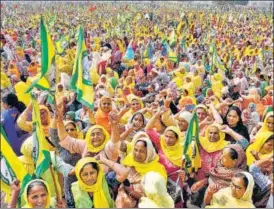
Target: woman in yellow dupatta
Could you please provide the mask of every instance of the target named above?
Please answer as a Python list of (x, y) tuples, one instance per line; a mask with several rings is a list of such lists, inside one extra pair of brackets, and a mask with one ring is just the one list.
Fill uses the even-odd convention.
[(165, 180), (167, 180), (167, 174), (165, 169), (164, 166), (159, 163), (159, 156), (157, 155), (152, 143), (148, 136), (143, 132), (138, 132), (140, 133), (136, 134), (133, 140), (131, 145), (132, 149), (126, 157), (121, 161), (123, 165), (133, 168), (139, 175), (143, 177), (144, 175), (150, 171), (154, 171), (157, 172), (164, 177)]
[(121, 124), (125, 125), (128, 121), (130, 117), (132, 117), (133, 114), (140, 110), (144, 107), (144, 105), (141, 99), (139, 99), (141, 98), (132, 94), (129, 94), (127, 97), (128, 102), (131, 104), (131, 109), (125, 113), (122, 117), (120, 121)]
[(134, 136), (133, 140), (127, 147), (127, 151), (128, 153), (124, 159), (122, 159), (121, 164), (129, 168), (128, 180), (131, 186), (127, 187), (123, 185), (119, 188), (118, 197), (117, 195), (116, 204), (119, 196), (126, 195), (129, 197), (130, 202), (122, 207), (128, 207), (132, 208), (137, 206), (140, 200), (144, 195), (144, 192), (141, 183), (142, 179), (148, 172), (153, 171), (159, 173), (167, 182), (167, 173), (163, 165), (159, 164), (159, 157), (156, 153), (155, 149), (148, 135), (144, 132), (139, 132)]
[(221, 90), (222, 90), (223, 87), (222, 80), (223, 79), (221, 74), (220, 73), (216, 73), (216, 75), (215, 73), (212, 80), (211, 78), (212, 90), (218, 98), (221, 98), (222, 94)]
[[(26, 186), (23, 195), (23, 197), (26, 203), (26, 205), (22, 207), (25, 208), (38, 208), (36, 207), (43, 208), (50, 208), (51, 202), (51, 198), (50, 188), (47, 182), (43, 180), (39, 179), (37, 179), (30, 181)], [(38, 188), (39, 188), (40, 193), (44, 193), (46, 195), (41, 199), (43, 199), (41, 202), (41, 200), (38, 202), (35, 197), (35, 195), (36, 194), (32, 193), (32, 190), (36, 189), (36, 193)]]
[(196, 105), (196, 100), (194, 96), (189, 96), (188, 90), (187, 90), (183, 88), (182, 89), (182, 93), (181, 97), (179, 101), (178, 108), (181, 109), (188, 105), (192, 105), (190, 104)]
[(273, 138), (274, 124), (273, 126), (274, 120), (273, 111), (270, 112), (269, 111), (265, 117), (262, 128), (258, 132), (255, 137), (255, 141), (248, 147), (246, 151), (247, 159), (247, 164), (250, 165), (256, 161), (256, 160), (265, 159), (271, 157), (273, 154)]
[(109, 123), (109, 114), (112, 110), (112, 101), (111, 97), (107, 96), (104, 96), (100, 98), (100, 101), (97, 112), (96, 111), (95, 118), (96, 124), (102, 126), (110, 133), (111, 129), (111, 127)]
[(242, 173), (237, 173), (232, 179), (232, 181), (230, 187), (224, 188), (219, 190), (218, 186), (214, 188), (215, 185), (211, 186), (209, 186), (209, 189), (213, 192), (207, 192), (205, 196), (205, 200), (206, 208), (256, 208), (253, 204), (252, 197), (254, 185), (254, 181), (253, 177), (250, 173), (246, 172), (240, 172)]
[[(55, 150), (55, 148), (48, 138), (50, 135), (49, 130), (50, 128), (51, 118), (49, 109), (45, 106), (43, 105), (39, 105), (40, 109), (40, 115), (41, 119), (42, 129), (47, 140), (46, 140), (48, 144), (50, 152)], [(30, 103), (29, 105), (19, 117), (18, 116), (17, 123), (19, 127), (19, 128), (30, 133), (32, 133), (32, 121), (27, 121), (27, 118), (32, 109), (32, 104)]]
[(58, 83), (56, 87), (56, 91), (55, 96), (57, 104), (63, 101), (64, 99), (65, 97), (68, 102), (70, 98), (69, 92), (66, 89), (65, 91), (63, 84), (59, 83)]
[(109, 192), (109, 188), (102, 168), (98, 161), (91, 157), (87, 157), (79, 160), (76, 165), (75, 170), (76, 176), (78, 181), (73, 183), (71, 186), (76, 208), (114, 208), (114, 202), (111, 197)]
[(225, 133), (221, 131), (221, 128), (219, 124), (215, 123), (213, 123), (206, 128), (205, 132), (205, 136), (200, 136), (200, 153), (202, 165), (196, 176), (196, 180), (201, 180), (205, 178), (212, 168), (216, 167), (220, 156), (221, 156), (222, 152), (222, 150), (230, 143), (227, 141), (225, 141)]
[(202, 79), (200, 75), (199, 74), (198, 70), (195, 70), (194, 73), (193, 81), (195, 88), (201, 87), (202, 83)]
[(193, 82), (192, 76), (189, 75), (185, 76), (185, 79), (186, 83), (181, 87), (187, 90), (188, 91), (188, 95), (190, 96), (194, 96), (195, 90), (195, 86)]

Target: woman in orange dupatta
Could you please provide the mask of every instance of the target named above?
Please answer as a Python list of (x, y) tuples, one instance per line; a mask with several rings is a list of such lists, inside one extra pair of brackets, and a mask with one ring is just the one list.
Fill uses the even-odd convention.
[(102, 96), (104, 97), (101, 97), (98, 109), (95, 115), (95, 120), (97, 125), (100, 125), (104, 127), (108, 132), (109, 133), (111, 133), (111, 127), (109, 121), (109, 114), (112, 110), (112, 101), (111, 97), (107, 96)]

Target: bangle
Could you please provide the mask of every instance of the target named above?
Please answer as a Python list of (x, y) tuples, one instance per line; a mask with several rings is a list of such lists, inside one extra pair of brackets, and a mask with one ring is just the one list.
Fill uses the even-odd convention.
[(129, 194), (130, 197), (133, 198), (135, 198), (130, 195), (135, 191), (131, 191)]

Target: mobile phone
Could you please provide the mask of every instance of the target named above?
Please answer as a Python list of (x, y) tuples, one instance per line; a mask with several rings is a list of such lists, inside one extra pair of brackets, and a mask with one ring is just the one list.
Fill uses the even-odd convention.
[(189, 105), (187, 105), (185, 106), (185, 110), (190, 111), (192, 111), (195, 107), (195, 105), (193, 104)]
[(128, 179), (125, 179), (123, 183), (125, 185), (123, 186), (129, 187), (130, 185), (130, 183)]

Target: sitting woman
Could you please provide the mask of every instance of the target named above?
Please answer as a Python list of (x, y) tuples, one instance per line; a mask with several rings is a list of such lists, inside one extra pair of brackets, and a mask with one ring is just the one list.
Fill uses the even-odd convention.
[(236, 173), (241, 172), (245, 170), (247, 166), (246, 163), (246, 156), (244, 151), (240, 145), (236, 144), (230, 144), (224, 148), (217, 164), (214, 168), (209, 171), (209, 177), (204, 179), (197, 182), (192, 185), (191, 190), (193, 194), (193, 198), (195, 198), (192, 202), (196, 205), (201, 206), (202, 202), (203, 202), (202, 197), (203, 197), (207, 187), (213, 184), (216, 184), (222, 188), (228, 187), (230, 184), (231, 180), (234, 176)]
[(112, 110), (112, 101), (111, 97), (105, 96), (104, 96), (100, 98), (100, 101), (98, 109), (95, 115), (95, 120), (96, 124), (101, 126), (109, 132), (107, 133), (111, 133), (111, 126), (109, 122), (109, 115)]
[[(27, 204), (22, 207), (25, 208), (48, 208), (53, 207), (60, 208), (64, 208), (66, 207), (64, 201), (57, 198), (56, 199), (56, 204), (55, 206), (55, 201), (49, 197), (51, 197), (50, 188), (46, 181), (40, 179), (36, 179), (31, 181), (26, 185), (23, 193), (23, 197), (26, 203)], [(16, 208), (16, 203), (19, 197), (20, 191), (20, 183), (18, 180), (14, 180), (14, 181), (11, 186), (12, 191), (10, 200), (8, 206), (8, 208)]]
[[(182, 157), (183, 159), (183, 146), (184, 144), (182, 135), (179, 128), (174, 126), (170, 126), (165, 129), (165, 131), (163, 135), (159, 134), (152, 129), (147, 129), (146, 131), (152, 141), (155, 145), (157, 149), (159, 157), (160, 157), (159, 161), (165, 168), (168, 174), (168, 178), (177, 183), (177, 179), (178, 179), (182, 180), (178, 182), (178, 185), (183, 189), (187, 190), (187, 184), (184, 183), (184, 179), (183, 175), (185, 174), (184, 170), (182, 168), (183, 162)], [(177, 208), (186, 207), (187, 198), (186, 200), (186, 197), (183, 201), (181, 198), (178, 202), (175, 202), (176, 206), (175, 207)]]
[[(115, 207), (114, 203), (113, 188), (116, 187), (127, 178), (128, 173), (127, 169), (123, 166), (119, 164), (109, 160), (105, 158), (100, 158), (99, 162), (93, 158), (87, 157), (79, 160), (76, 165), (75, 170), (76, 176), (79, 181), (72, 183), (71, 188), (75, 204), (75, 208), (113, 208)], [(109, 178), (105, 176), (104, 172), (100, 164), (103, 164), (111, 168), (114, 172), (114, 177)], [(108, 175), (113, 174), (111, 171)]]
[(127, 140), (125, 141), (131, 142), (135, 134), (139, 132), (140, 131), (144, 131), (144, 128), (146, 124), (146, 120), (144, 114), (143, 114), (140, 112), (136, 112), (130, 119), (128, 122), (128, 123), (125, 128), (125, 132), (123, 132), (120, 136), (120, 140), (122, 141)]
[[(62, 118), (58, 116), (57, 122), (58, 136), (60, 140), (60, 145), (71, 153), (77, 153), (82, 155), (82, 157), (89, 156), (94, 157), (98, 155), (117, 162), (118, 156), (118, 149), (120, 145), (119, 140), (119, 129), (118, 127), (119, 119), (116, 113), (110, 113), (110, 122), (112, 127), (111, 136), (111, 141), (109, 135), (107, 131), (101, 126), (95, 125), (88, 129), (87, 133), (85, 137), (85, 140), (81, 140), (73, 138), (66, 132), (64, 124)], [(105, 172), (108, 172), (108, 167), (103, 166)], [(60, 111), (58, 111), (58, 115), (60, 115)]]
[(172, 198), (167, 192), (166, 182), (165, 181), (163, 177), (159, 174), (155, 172), (148, 172), (144, 177), (141, 182), (143, 189), (145, 193), (145, 197), (142, 197), (139, 204), (138, 203), (138, 208), (174, 208), (174, 202)]
[[(246, 126), (244, 126), (242, 120), (241, 116), (242, 114), (241, 110), (237, 107), (235, 106), (231, 106), (233, 107), (230, 107), (224, 119), (224, 124), (229, 126), (232, 130), (243, 136), (243, 138), (247, 139), (249, 142), (250, 138), (250, 137)], [(235, 142), (230, 136), (226, 136), (226, 140), (228, 141)]]
[(252, 201), (252, 197), (254, 185), (254, 180), (251, 174), (247, 172), (240, 172), (242, 173), (238, 173), (232, 178), (230, 186), (226, 188), (220, 189), (221, 188), (217, 185), (213, 185), (209, 186), (204, 199), (204, 204), (207, 205), (206, 208), (255, 208)]
[(127, 153), (130, 153), (123, 159), (122, 159), (121, 163), (129, 168), (129, 172), (128, 179), (129, 181), (127, 185), (123, 184), (119, 189), (118, 195), (116, 200), (116, 204), (122, 195), (127, 196), (128, 202), (124, 203), (119, 207), (137, 207), (140, 199), (144, 194), (141, 185), (141, 181), (144, 175), (151, 171), (154, 171), (158, 173), (167, 181), (167, 174), (164, 166), (159, 163), (159, 157), (156, 153), (155, 149), (148, 135), (144, 132), (140, 132), (135, 135), (133, 140), (128, 148)]
[(247, 148), (246, 152), (247, 160), (247, 165), (249, 165), (249, 166), (255, 162), (256, 161), (266, 159), (272, 156), (273, 156), (273, 149), (274, 137), (273, 133), (269, 132), (264, 132), (266, 133), (255, 139), (255, 141)]

